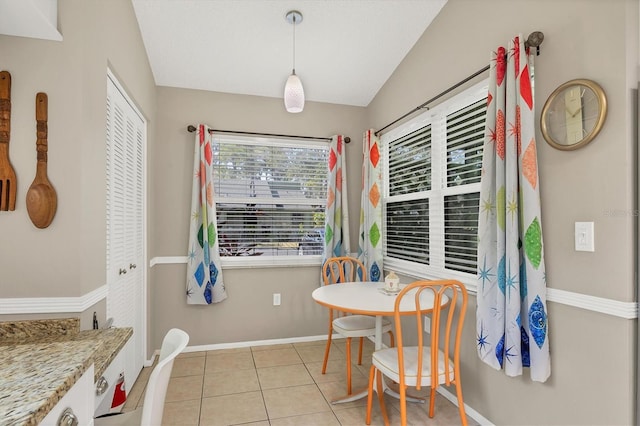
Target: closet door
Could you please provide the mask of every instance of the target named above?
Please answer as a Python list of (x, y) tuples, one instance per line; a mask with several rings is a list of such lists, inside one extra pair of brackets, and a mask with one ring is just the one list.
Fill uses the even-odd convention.
[(107, 233), (106, 244), (106, 256), (108, 293), (107, 302), (107, 317), (114, 320), (113, 325), (117, 327), (132, 327), (134, 331), (132, 338), (132, 353), (128, 354), (125, 369), (125, 385), (129, 392), (143, 366), (146, 341), (145, 334), (146, 298), (144, 292), (144, 150), (146, 135), (146, 121), (109, 74), (107, 89), (106, 168), (107, 169), (106, 190), (107, 201), (106, 224)]

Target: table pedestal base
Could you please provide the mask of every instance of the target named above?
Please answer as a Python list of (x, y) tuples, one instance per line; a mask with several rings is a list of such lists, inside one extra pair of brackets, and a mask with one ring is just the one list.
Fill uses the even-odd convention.
[[(368, 386), (359, 391), (339, 398), (331, 401), (332, 404), (337, 404), (351, 402), (364, 398), (368, 396)], [(383, 392), (392, 396), (396, 398), (396, 399), (400, 399), (400, 395), (386, 384), (386, 382), (383, 378)], [(426, 399), (424, 398), (411, 396), (407, 394), (406, 400), (409, 402), (425, 403)], [(377, 394), (377, 388), (374, 384), (373, 391)]]

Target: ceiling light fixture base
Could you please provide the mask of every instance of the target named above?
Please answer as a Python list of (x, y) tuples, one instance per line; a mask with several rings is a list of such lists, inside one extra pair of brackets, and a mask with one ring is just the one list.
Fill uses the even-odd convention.
[(302, 13), (296, 10), (292, 10), (288, 12), (287, 13), (285, 17), (286, 21), (290, 24), (299, 24), (303, 21), (303, 17)]

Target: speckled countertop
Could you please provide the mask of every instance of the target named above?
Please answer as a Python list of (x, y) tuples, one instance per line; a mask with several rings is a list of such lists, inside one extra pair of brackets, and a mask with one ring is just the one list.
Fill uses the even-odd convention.
[(37, 425), (93, 363), (95, 371), (94, 382), (101, 376), (132, 334), (132, 328), (116, 328), (80, 331), (78, 325), (69, 319), (63, 320), (47, 320), (0, 323), (0, 425)]

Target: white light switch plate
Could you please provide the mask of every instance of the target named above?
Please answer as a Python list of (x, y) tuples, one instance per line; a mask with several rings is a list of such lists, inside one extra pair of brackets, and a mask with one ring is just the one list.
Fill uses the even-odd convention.
[(575, 222), (575, 250), (580, 251), (595, 252), (594, 235), (594, 222)]

